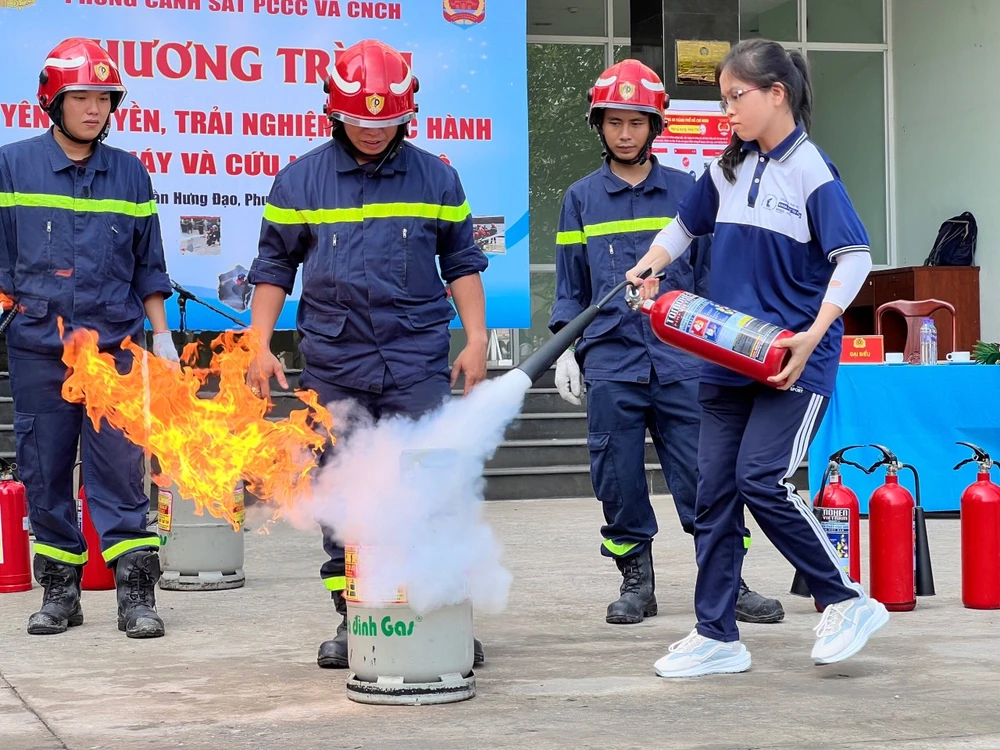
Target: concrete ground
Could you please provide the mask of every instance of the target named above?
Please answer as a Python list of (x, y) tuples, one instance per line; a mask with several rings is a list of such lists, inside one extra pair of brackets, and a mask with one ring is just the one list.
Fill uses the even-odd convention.
[(322, 555), (319, 537), (281, 524), (270, 535), (246, 534), (246, 587), (228, 592), (160, 592), (156, 595), (169, 632), (164, 639), (131, 642), (115, 629), (114, 592), (84, 592), (85, 625), (60, 636), (27, 636), (24, 622), (40, 601), (40, 592), (0, 595), (0, 747), (4, 750), (218, 748), (435, 748), (822, 748), (965, 749), (1000, 748), (1000, 655), (997, 612), (964, 610), (960, 600), (958, 520), (929, 521), (937, 596), (919, 600), (916, 611), (896, 614), (860, 655), (840, 665), (818, 668), (808, 660), (818, 616), (809, 601), (787, 595), (793, 570), (759, 533), (744, 569), (748, 581), (761, 592), (779, 595), (788, 614), (783, 624), (744, 626), (741, 635), (755, 659), (750, 673), (677, 681), (658, 679), (651, 668), (669, 644), (691, 631), (694, 566), (691, 542), (680, 531), (669, 499), (656, 499), (663, 530), (655, 548), (660, 615), (634, 627), (604, 624), (605, 605), (617, 594), (618, 577), (613, 565), (598, 555), (600, 512), (596, 501), (507, 502), (488, 505), (487, 515), (505, 546), (514, 584), (507, 613), (477, 617), (477, 633), (486, 646), (487, 664), (477, 671), (477, 697), (458, 704), (416, 707), (371, 707), (348, 701), (344, 672), (316, 668), (316, 647), (334, 631), (333, 607), (316, 578)]

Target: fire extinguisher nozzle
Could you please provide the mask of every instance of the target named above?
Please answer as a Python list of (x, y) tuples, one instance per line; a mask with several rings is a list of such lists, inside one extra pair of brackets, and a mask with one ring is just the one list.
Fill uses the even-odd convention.
[(915, 559), (915, 592), (917, 596), (935, 596), (935, 590), (924, 509), (918, 505), (914, 509)]
[(805, 598), (811, 597), (811, 592), (805, 580), (804, 576), (798, 571), (796, 572), (790, 588), (789, 593), (793, 595)]

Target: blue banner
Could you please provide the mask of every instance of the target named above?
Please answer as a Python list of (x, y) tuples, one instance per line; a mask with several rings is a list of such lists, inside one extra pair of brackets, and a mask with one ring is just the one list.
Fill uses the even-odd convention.
[[(50, 123), (35, 101), (39, 71), (46, 54), (64, 38), (81, 35), (97, 40), (117, 61), (129, 93), (114, 118), (107, 143), (136, 154), (150, 172), (156, 193), (170, 278), (207, 302), (249, 324), (251, 291), (242, 280), (255, 256), (264, 203), (276, 171), (329, 138), (322, 84), (334, 50), (373, 37), (409, 54), (419, 83), (417, 120), (410, 132), (412, 142), (450, 162), (459, 172), (476, 220), (476, 241), (489, 256), (490, 266), (483, 277), (487, 298), (487, 325), (492, 328), (530, 328), (526, 59), (526, 4), (512, 0), (402, 0), (395, 2), (328, 0), (0, 0), (0, 144), (41, 134)], [(186, 324), (192, 330), (219, 330), (233, 325), (204, 306), (188, 303)], [(278, 329), (294, 329), (300, 279), (278, 322)], [(168, 323), (175, 329), (179, 322), (176, 294), (168, 303)]]

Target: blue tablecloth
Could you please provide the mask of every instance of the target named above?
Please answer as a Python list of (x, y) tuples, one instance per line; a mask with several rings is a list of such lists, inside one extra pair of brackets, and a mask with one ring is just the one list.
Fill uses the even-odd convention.
[[(808, 455), (809, 492), (814, 497), (831, 454), (850, 444), (881, 444), (893, 452), (902, 463), (912, 464), (919, 473), (923, 506), (928, 511), (958, 511), (962, 491), (976, 479), (976, 466), (970, 463), (955, 472), (952, 467), (973, 453), (955, 441), (965, 441), (982, 447), (1000, 464), (1000, 365), (942, 364), (934, 365), (841, 365), (835, 391)], [(851, 467), (843, 467), (844, 483), (857, 493), (862, 513), (866, 513), (871, 493), (884, 481), (884, 466), (869, 476)], [(880, 453), (871, 447), (848, 452), (847, 458), (867, 467), (877, 461)], [(909, 470), (900, 472), (901, 483), (913, 493), (913, 478)], [(1000, 482), (1000, 468), (994, 471), (994, 481)]]

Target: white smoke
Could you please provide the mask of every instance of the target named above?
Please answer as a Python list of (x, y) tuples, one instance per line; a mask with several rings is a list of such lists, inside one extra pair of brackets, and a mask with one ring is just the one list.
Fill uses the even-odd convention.
[(367, 593), (385, 596), (403, 587), (410, 607), (421, 615), (441, 607), (470, 600), (476, 609), (495, 614), (505, 609), (512, 577), (501, 562), (502, 551), (490, 527), (482, 520), (483, 468), (503, 439), (505, 428), (518, 415), (531, 379), (518, 369), (478, 385), (468, 397), (453, 399), (437, 410), (419, 419), (391, 417), (374, 424), (359, 408), (346, 413), (342, 405), (333, 405), (336, 426), (350, 425), (346, 437), (339, 437), (328, 462), (319, 472), (311, 502), (299, 504), (290, 520), (299, 525), (317, 522), (334, 530), (335, 539), (346, 545), (361, 545), (358, 576)]

